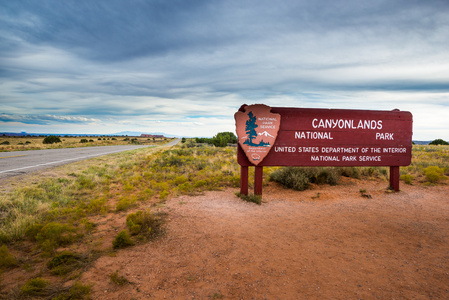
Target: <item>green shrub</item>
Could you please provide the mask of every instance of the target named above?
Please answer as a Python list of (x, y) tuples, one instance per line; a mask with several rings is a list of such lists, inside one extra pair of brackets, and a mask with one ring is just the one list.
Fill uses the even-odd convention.
[(115, 271), (115, 272), (109, 275), (111, 282), (112, 282), (117, 285), (121, 286), (130, 283), (130, 281), (126, 278), (125, 277), (118, 274), (118, 270)]
[(132, 207), (136, 205), (136, 200), (134, 199), (122, 197), (123, 198), (120, 198), (116, 205), (116, 210), (117, 212), (121, 211), (125, 211)]
[(129, 230), (132, 235), (142, 234), (144, 235), (157, 234), (160, 230), (162, 224), (162, 220), (160, 216), (154, 214), (149, 210), (144, 211), (140, 210), (136, 212), (129, 214), (126, 219), (126, 224)]
[(113, 241), (113, 248), (116, 249), (126, 248), (126, 247), (134, 245), (134, 243), (131, 239), (127, 231), (126, 230), (122, 230)]
[(76, 232), (75, 228), (70, 225), (53, 222), (50, 222), (44, 226), (36, 236), (36, 241), (40, 241), (48, 239), (54, 240), (59, 245), (65, 245), (69, 244), (73, 242), (76, 236)]
[(80, 140), (80, 143), (88, 143), (88, 140), (84, 138)]
[(437, 139), (433, 140), (433, 141), (428, 144), (430, 145), (449, 145), (449, 143), (445, 141), (442, 139)]
[(26, 282), (20, 289), (21, 294), (25, 295), (26, 296), (40, 296), (45, 295), (46, 291), (45, 292), (46, 287), (50, 284), (48, 281), (43, 279), (44, 278), (36, 277), (38, 278), (31, 279)]
[(84, 299), (91, 299), (87, 296), (89, 296), (92, 287), (89, 285), (84, 285), (80, 282), (78, 281), (66, 292), (61, 293), (57, 296), (51, 299), (54, 300), (65, 300)]
[(312, 182), (319, 184), (337, 185), (340, 175), (338, 171), (334, 168), (324, 168), (319, 170), (319, 173), (315, 176), (315, 180), (314, 178), (312, 178)]
[(175, 185), (179, 185), (184, 183), (188, 181), (188, 178), (184, 175), (179, 175), (181, 176), (177, 176), (174, 180), (173, 182)]
[(0, 248), (0, 269), (5, 269), (15, 267), (18, 265), (16, 258), (10, 253), (6, 245), (2, 245)]
[(59, 137), (55, 136), (47, 136), (49, 137), (45, 137), (43, 141), (43, 144), (47, 144), (62, 143), (61, 139)]
[(311, 178), (315, 176), (315, 172), (310, 168), (285, 167), (287, 168), (281, 168), (277, 170), (270, 174), (270, 180), (277, 182), (285, 186), (285, 187), (300, 191), (302, 191), (308, 188), (311, 182)]
[(444, 174), (445, 169), (437, 166), (429, 166), (423, 170), (424, 172), (424, 174), (428, 182), (433, 183), (437, 183), (441, 180), (446, 179), (446, 175), (445, 177)]
[(162, 162), (162, 166), (170, 166), (179, 167), (183, 165), (185, 163), (182, 158), (183, 157), (172, 155), (168, 157)]
[(195, 182), (194, 185), (195, 188), (199, 188), (207, 186), (208, 182), (205, 180), (199, 180)]
[(197, 143), (206, 143), (211, 144), (217, 147), (226, 147), (228, 143), (231, 144), (235, 144), (237, 143), (237, 139), (236, 135), (232, 132), (220, 132), (212, 138), (197, 138), (195, 139)]
[(75, 228), (71, 225), (58, 223), (54, 222), (51, 222), (44, 225), (40, 224), (36, 224), (32, 226), (26, 231), (26, 235), (37, 242), (40, 247), (46, 254), (50, 254), (54, 252), (54, 250), (61, 246), (65, 246), (73, 243), (76, 239), (80, 237), (77, 233)]
[(159, 194), (159, 199), (162, 200), (166, 200), (170, 194), (171, 193), (167, 190), (161, 190)]
[(403, 174), (405, 175), (401, 175), (400, 178), (402, 180), (407, 184), (412, 185), (413, 183), (413, 179), (414, 179), (412, 175), (408, 174)]
[(289, 167), (281, 168), (276, 170), (269, 175), (270, 180), (277, 182), (283, 185), (288, 188), (291, 188), (295, 190), (302, 191), (308, 188), (311, 183), (336, 185), (340, 177), (340, 174), (338, 170), (334, 168), (311, 168)]
[(92, 175), (79, 175), (76, 180), (76, 182), (81, 189), (85, 188), (86, 189), (94, 189), (97, 184), (95, 181), (94, 176)]
[(52, 275), (64, 275), (73, 271), (79, 268), (83, 265), (83, 259), (81, 255), (68, 251), (63, 251), (56, 255), (47, 263), (47, 267), (51, 270)]
[(211, 299), (223, 299), (224, 297), (225, 296), (220, 293), (214, 293), (208, 297)]
[(179, 185), (177, 188), (178, 191), (183, 194), (192, 194), (194, 190), (194, 188), (189, 182), (185, 182), (185, 183)]
[(251, 202), (256, 204), (261, 205), (262, 201), (262, 196), (258, 195), (251, 194), (249, 195), (244, 195), (239, 192), (235, 194), (237, 195), (236, 196), (247, 202)]
[(8, 141), (4, 141), (0, 143), (0, 145), (10, 145), (10, 142)]
[(94, 199), (89, 202), (86, 209), (89, 214), (99, 214), (99, 213), (103, 214), (107, 212), (109, 208), (108, 204), (107, 203), (107, 199), (103, 198), (97, 198), (99, 199)]
[(80, 223), (84, 225), (84, 228), (86, 232), (89, 232), (93, 230), (97, 225), (94, 223), (85, 218), (84, 218), (80, 220)]
[(344, 168), (340, 168), (339, 167), (341, 176), (352, 178), (360, 179), (360, 172), (358, 168), (354, 167), (342, 167)]
[(35, 242), (37, 234), (41, 231), (44, 226), (45, 225), (38, 223), (34, 223), (36, 224), (31, 225), (27, 228), (25, 232), (25, 236), (30, 240)]
[(83, 285), (81, 282), (77, 282), (70, 288), (69, 293), (69, 298), (66, 299), (86, 299), (86, 297), (90, 294), (92, 286), (87, 284)]

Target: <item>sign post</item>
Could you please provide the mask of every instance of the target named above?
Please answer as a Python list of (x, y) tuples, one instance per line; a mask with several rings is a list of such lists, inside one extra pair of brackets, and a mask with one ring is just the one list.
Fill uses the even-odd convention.
[(235, 115), (237, 136), (239, 140), (237, 159), (242, 168), (241, 189), (242, 194), (248, 194), (248, 166), (256, 166), (254, 192), (257, 196), (262, 194), (262, 178), (264, 166), (390, 166), (390, 187), (399, 192), (399, 167), (411, 164), (412, 137), (412, 113), (398, 110), (389, 111), (297, 108), (271, 107), (261, 104), (254, 105), (243, 105)]

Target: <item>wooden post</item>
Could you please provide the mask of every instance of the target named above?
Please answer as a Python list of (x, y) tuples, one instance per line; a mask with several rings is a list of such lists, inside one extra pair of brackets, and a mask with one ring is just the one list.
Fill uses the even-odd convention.
[(396, 192), (400, 191), (399, 190), (399, 186), (400, 172), (399, 166), (390, 166), (390, 188), (391, 188)]
[(241, 170), (240, 187), (240, 194), (243, 195), (248, 195), (248, 166), (241, 166)]
[(255, 175), (254, 194), (257, 195), (262, 195), (263, 174), (263, 167), (261, 166), (255, 166)]

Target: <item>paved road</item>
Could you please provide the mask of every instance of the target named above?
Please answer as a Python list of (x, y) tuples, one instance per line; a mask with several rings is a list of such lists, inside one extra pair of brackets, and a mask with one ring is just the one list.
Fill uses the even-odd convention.
[[(94, 157), (146, 147), (149, 146), (129, 145), (122, 146), (108, 146), (94, 147), (72, 148), (57, 149), (37, 150), (26, 151), (4, 152), (0, 152), (0, 180), (8, 177), (36, 171), (51, 167), (70, 163), (83, 160)], [(175, 146), (181, 139), (177, 139), (163, 146)]]
[(178, 144), (181, 140), (182, 139), (179, 138), (175, 139), (172, 141), (162, 146), (169, 147), (174, 146)]

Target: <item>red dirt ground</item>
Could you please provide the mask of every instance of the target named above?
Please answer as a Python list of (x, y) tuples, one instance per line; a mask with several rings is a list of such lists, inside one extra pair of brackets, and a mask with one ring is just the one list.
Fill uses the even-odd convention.
[[(288, 190), (273, 184), (264, 187), (264, 202), (261, 206), (244, 202), (234, 195), (234, 189), (217, 192), (208, 192), (200, 196), (184, 196), (168, 200), (163, 210), (168, 213), (165, 236), (149, 243), (118, 251), (116, 257), (102, 256), (82, 277), (82, 282), (94, 284), (91, 298), (98, 299), (354, 299), (449, 299), (449, 186), (411, 186), (402, 184), (400, 193), (386, 193), (386, 181), (346, 180), (337, 186), (315, 186), (310, 190), (299, 192)], [(113, 284), (108, 276), (116, 271), (133, 283), (120, 286)], [(370, 198), (361, 196), (360, 189), (365, 189)]]

